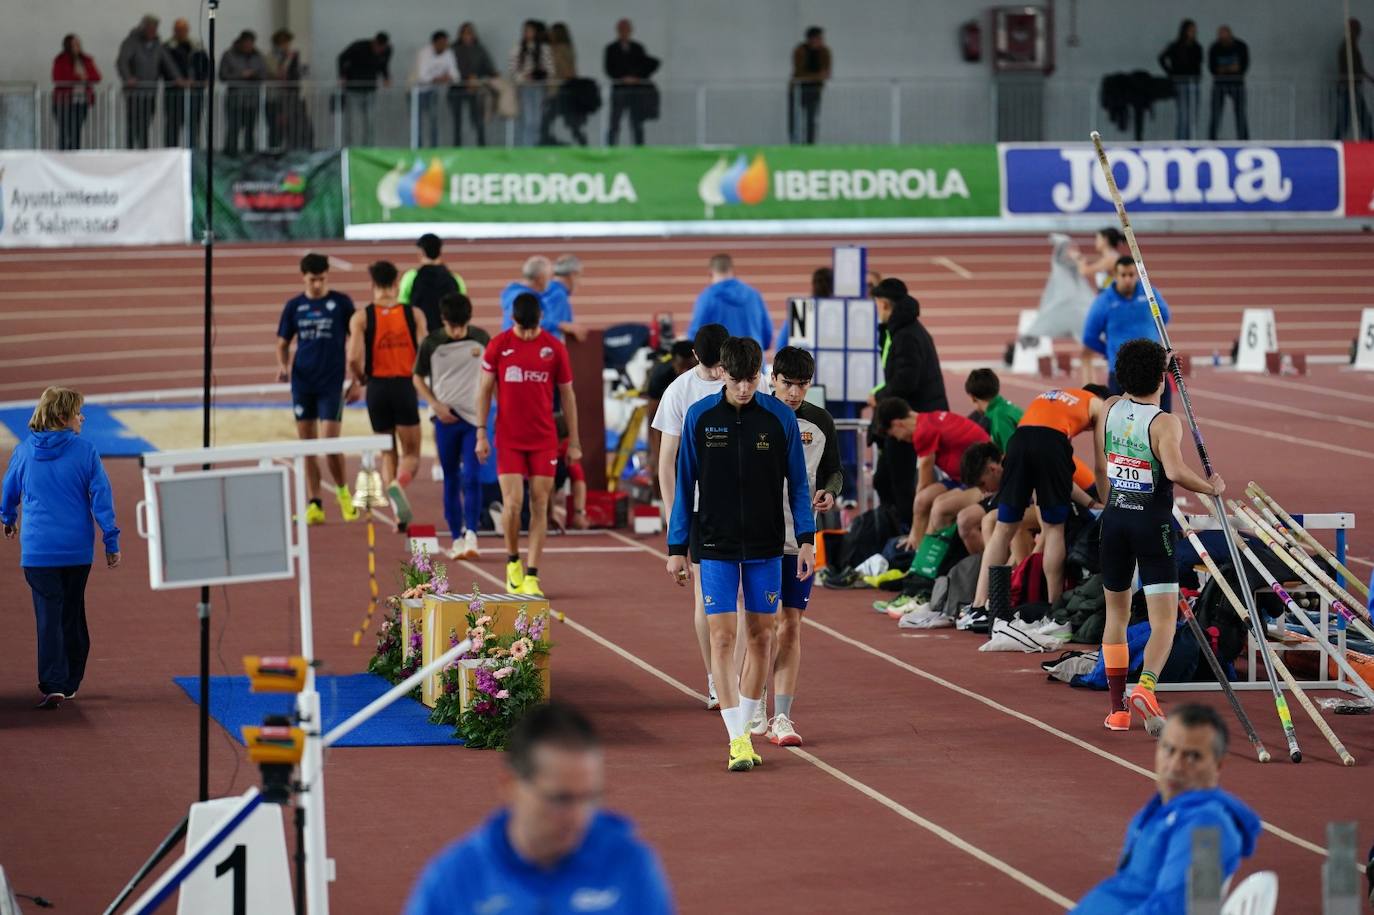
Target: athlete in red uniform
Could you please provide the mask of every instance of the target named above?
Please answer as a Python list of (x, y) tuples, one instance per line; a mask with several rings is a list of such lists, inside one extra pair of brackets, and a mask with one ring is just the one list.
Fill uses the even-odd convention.
[[(508, 557), (507, 582), (509, 592), (542, 597), (537, 567), (547, 529), (548, 507), (559, 459), (559, 440), (554, 417), (554, 390), (558, 390), (568, 430), (568, 461), (579, 461), (582, 453), (579, 442), (576, 403), (572, 388), (568, 353), (562, 343), (540, 328), (541, 310), (539, 297), (524, 293), (515, 298), (512, 309), (515, 326), (492, 339), (484, 354), (477, 415), (485, 420), (495, 391), (499, 405), (496, 426), (497, 467), (502, 496), (502, 519)], [(530, 506), (528, 566), (522, 566), (519, 557), (519, 532), (526, 480), (530, 485)], [(485, 461), (492, 450), (483, 427), (478, 426), (476, 450), (478, 461)]]

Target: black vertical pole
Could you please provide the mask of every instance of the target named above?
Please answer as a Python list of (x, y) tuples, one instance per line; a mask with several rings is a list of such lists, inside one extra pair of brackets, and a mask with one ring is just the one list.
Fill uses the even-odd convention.
[[(205, 146), (204, 195), (204, 273), (202, 446), (208, 449), (211, 444), (212, 327), (213, 323), (212, 286), (213, 254), (213, 169), (215, 134), (215, 34), (218, 0), (208, 0), (208, 55), (209, 61), (205, 101), (207, 130)], [(209, 765), (208, 761), (209, 723), (210, 589), (202, 585), (197, 609), (200, 622), (199, 799), (206, 802), (209, 795)]]

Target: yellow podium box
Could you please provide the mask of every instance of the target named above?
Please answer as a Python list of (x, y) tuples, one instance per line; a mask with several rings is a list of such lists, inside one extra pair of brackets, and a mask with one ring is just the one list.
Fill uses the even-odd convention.
[[(467, 614), (474, 595), (469, 592), (460, 594), (428, 595), (424, 601), (422, 645), (422, 665), (427, 665), (450, 648), (450, 634), (455, 632), (460, 640), (467, 634)], [(523, 607), (529, 619), (549, 612), (548, 600), (524, 595), (477, 593), (476, 598), (483, 605), (479, 617), (485, 615), (493, 617), (487, 630), (494, 636), (515, 636), (515, 619)], [(436, 674), (425, 679), (422, 686), (422, 702), (429, 707), (434, 707), (441, 690), (440, 676)], [(545, 686), (546, 696), (548, 687), (547, 658), (543, 658)], [(475, 667), (467, 669), (464, 683), (474, 676)]]

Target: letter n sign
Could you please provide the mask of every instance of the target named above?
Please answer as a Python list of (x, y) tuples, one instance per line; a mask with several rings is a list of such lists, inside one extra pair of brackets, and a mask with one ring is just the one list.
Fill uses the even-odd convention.
[(788, 301), (788, 344), (813, 352), (816, 345), (816, 301), (810, 298), (793, 298)]

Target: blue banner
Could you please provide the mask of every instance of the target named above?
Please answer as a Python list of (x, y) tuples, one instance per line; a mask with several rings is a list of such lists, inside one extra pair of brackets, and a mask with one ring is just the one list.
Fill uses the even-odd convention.
[[(1338, 144), (1331, 143), (1192, 146), (1162, 144), (1106, 148), (1123, 201), (1131, 213), (1182, 214), (1236, 214), (1259, 213), (1299, 216), (1339, 216), (1342, 212), (1341, 154)], [(1111, 213), (1114, 209), (1093, 145), (999, 144), (1003, 181), (1003, 214), (1009, 216)]]

